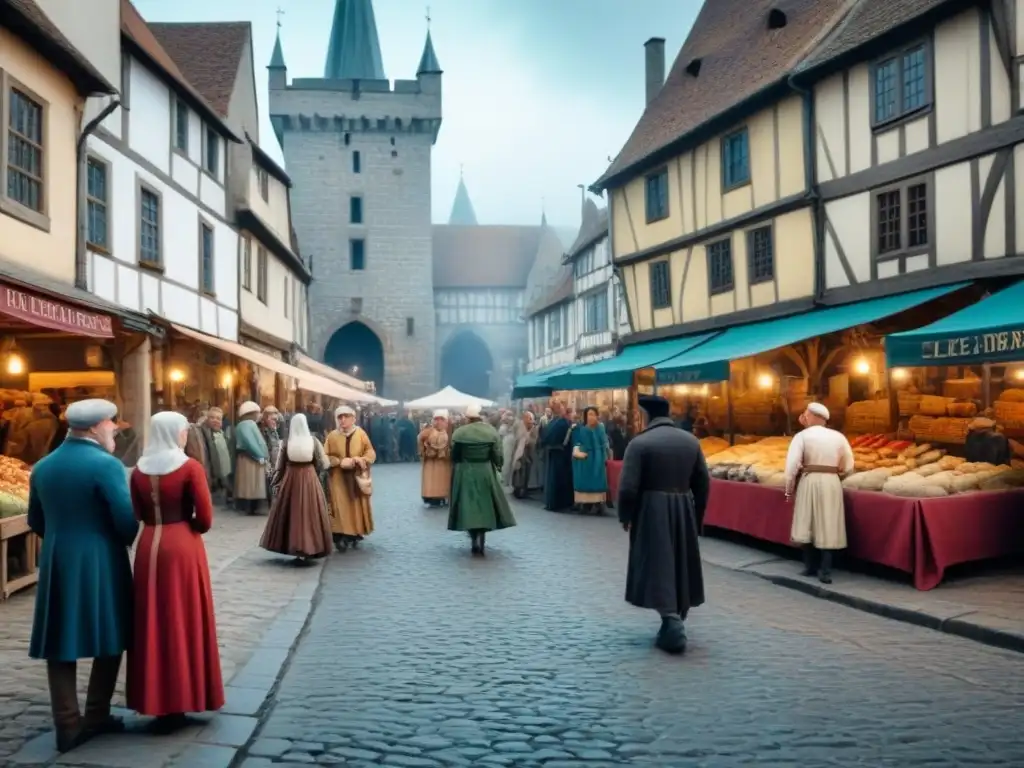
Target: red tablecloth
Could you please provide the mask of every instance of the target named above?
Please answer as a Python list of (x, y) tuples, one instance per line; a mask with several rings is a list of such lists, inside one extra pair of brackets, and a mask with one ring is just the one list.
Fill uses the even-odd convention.
[[(929, 590), (939, 585), (947, 568), (958, 564), (1024, 553), (1024, 491), (978, 493), (942, 498), (912, 499), (865, 491), (845, 491), (848, 554), (858, 559), (891, 567), (911, 574), (918, 590)], [(786, 502), (781, 489), (721, 480), (712, 480), (712, 489), (704, 523), (779, 544), (788, 544), (793, 506)]]

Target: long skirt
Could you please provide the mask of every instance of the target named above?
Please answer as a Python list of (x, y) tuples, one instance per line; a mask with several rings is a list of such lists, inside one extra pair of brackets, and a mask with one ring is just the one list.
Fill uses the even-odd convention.
[(801, 477), (796, 489), (790, 539), (800, 545), (813, 544), (817, 549), (830, 550), (846, 549), (847, 545), (843, 491), (841, 481), (837, 475), (825, 473), (807, 473)]
[(422, 464), (421, 497), (426, 501), (443, 501), (448, 499), (451, 491), (452, 473), (452, 466), (449, 459), (433, 458), (424, 457)]
[(625, 600), (635, 606), (655, 610), (662, 614), (675, 613), (685, 616), (688, 610), (704, 603), (705, 594), (698, 539), (698, 526), (690, 493), (645, 492), (643, 496), (641, 508), (634, 524), (630, 529), (630, 543)]
[(283, 478), (275, 491), (266, 526), (260, 542), (260, 547), (275, 553), (299, 557), (320, 558), (330, 553), (332, 545), (330, 519), (325, 498), (314, 464), (294, 464), (286, 467)]
[(134, 635), (128, 654), (126, 697), (128, 707), (144, 715), (156, 716), (218, 710), (225, 704), (225, 697), (220, 662), (209, 568), (203, 540), (186, 521), (160, 526), (145, 526), (137, 547), (134, 572)]
[(250, 457), (239, 453), (236, 460), (235, 483), (235, 498), (239, 500), (265, 500), (267, 496), (267, 479), (265, 467)]

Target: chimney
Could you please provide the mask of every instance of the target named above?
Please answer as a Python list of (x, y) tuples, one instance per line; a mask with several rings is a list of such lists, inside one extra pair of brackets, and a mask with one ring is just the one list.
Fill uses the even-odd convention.
[(665, 38), (651, 37), (645, 44), (646, 94), (646, 103), (650, 104), (663, 85), (665, 76)]

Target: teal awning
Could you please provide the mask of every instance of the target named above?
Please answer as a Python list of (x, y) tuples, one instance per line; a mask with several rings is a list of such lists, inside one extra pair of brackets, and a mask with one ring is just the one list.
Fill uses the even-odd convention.
[(614, 357), (574, 367), (571, 371), (550, 377), (547, 381), (552, 388), (558, 390), (592, 390), (628, 387), (632, 385), (634, 372), (649, 367), (701, 345), (715, 336), (718, 332), (708, 333), (652, 342), (626, 347), (621, 354)]
[(922, 328), (889, 335), (885, 340), (887, 362), (890, 367), (940, 365), (966, 365), (990, 362), (1024, 362), (1024, 280), (980, 300), (976, 303)]
[(551, 394), (552, 388), (548, 383), (549, 377), (568, 372), (575, 366), (571, 365), (562, 365), (523, 374), (516, 378), (512, 393), (512, 399), (520, 399), (546, 396)]
[(876, 321), (912, 308), (965, 287), (967, 282), (955, 285), (923, 290), (838, 306), (818, 309), (801, 314), (727, 329), (708, 343), (655, 365), (658, 383), (695, 383), (721, 381), (729, 378), (729, 365), (731, 361), (748, 357), (818, 336)]

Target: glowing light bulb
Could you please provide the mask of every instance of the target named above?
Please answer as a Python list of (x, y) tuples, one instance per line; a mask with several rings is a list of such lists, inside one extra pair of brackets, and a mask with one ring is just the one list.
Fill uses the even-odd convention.
[(757, 382), (759, 388), (766, 390), (773, 388), (774, 379), (769, 373), (763, 373), (758, 376)]
[(866, 375), (870, 373), (871, 367), (869, 362), (866, 359), (862, 358), (854, 362), (854, 370), (857, 375)]
[(1024, 380), (1024, 369), (1017, 369), (1014, 373), (1014, 377), (1018, 380)]
[(172, 369), (169, 374), (169, 377), (172, 382), (177, 383), (184, 381), (185, 377), (184, 372), (179, 369)]
[(909, 377), (909, 373), (906, 369), (902, 368), (893, 369), (891, 373), (894, 380), (904, 380)]
[(230, 388), (233, 382), (233, 373), (230, 371), (223, 373), (222, 382), (223, 388)]
[(6, 370), (9, 375), (20, 375), (24, 373), (25, 367), (24, 361), (18, 354), (11, 354), (8, 359), (6, 367)]

